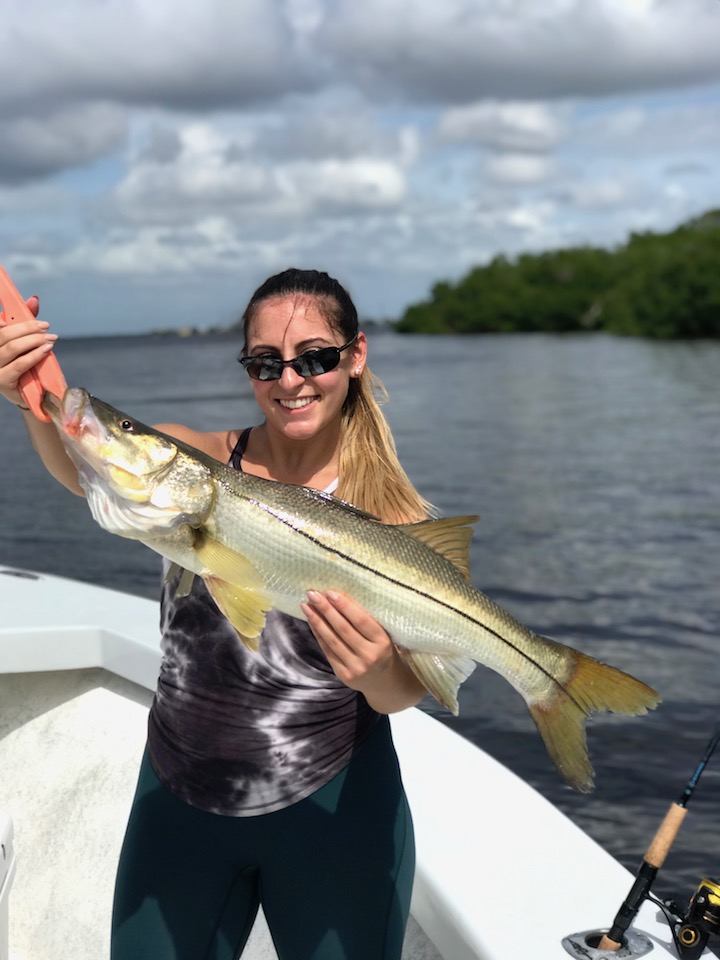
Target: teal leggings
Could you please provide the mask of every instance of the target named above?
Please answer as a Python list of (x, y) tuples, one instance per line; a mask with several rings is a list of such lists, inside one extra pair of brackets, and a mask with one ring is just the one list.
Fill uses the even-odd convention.
[(283, 810), (256, 817), (227, 817), (203, 812), (184, 803), (160, 783), (148, 758), (144, 758), (119, 865), (114, 904), (111, 960), (235, 960), (241, 955), (261, 902), (280, 960), (399, 960), (408, 915), (415, 861), (412, 822), (400, 776), (387, 718), (383, 716), (371, 735), (344, 770), (315, 794)]

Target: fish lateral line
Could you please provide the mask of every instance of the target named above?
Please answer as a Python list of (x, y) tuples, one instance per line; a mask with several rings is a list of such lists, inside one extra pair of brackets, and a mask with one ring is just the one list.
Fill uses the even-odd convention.
[[(383, 572), (374, 569), (351, 556), (325, 544), (304, 530), (294, 524), (281, 512), (249, 496), (244, 497), (233, 490), (234, 495), (239, 496), (256, 506), (294, 531), (316, 546), (348, 562), (359, 569), (375, 575), (389, 584), (408, 591), (421, 598), (435, 604), (451, 613), (458, 615), (474, 626), (492, 635), (501, 643), (512, 650), (549, 680), (585, 716), (588, 712), (567, 687), (529, 654), (498, 632), (465, 612), (407, 583), (397, 580)], [(540, 638), (545, 640), (550, 638)]]

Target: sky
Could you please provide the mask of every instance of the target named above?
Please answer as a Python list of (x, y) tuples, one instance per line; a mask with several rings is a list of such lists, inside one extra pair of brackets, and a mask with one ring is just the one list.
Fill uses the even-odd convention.
[(493, 257), (585, 244), (613, 247), (636, 231), (665, 231), (720, 204), (720, 0), (224, 0), (3, 0), (0, 51), (0, 262), (25, 295), (39, 294), (42, 314), (60, 335), (98, 335), (187, 326), (225, 326), (238, 320), (252, 292), (266, 277), (290, 266), (326, 270), (345, 284), (365, 319), (398, 319), (409, 304), (425, 299), (437, 280), (454, 280)]

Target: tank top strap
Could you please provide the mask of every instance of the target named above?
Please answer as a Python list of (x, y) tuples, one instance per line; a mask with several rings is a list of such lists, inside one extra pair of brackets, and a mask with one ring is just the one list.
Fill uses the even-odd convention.
[[(229, 459), (229, 465), (234, 469), (242, 471), (242, 458), (246, 449), (250, 434), (253, 427), (243, 429)], [(329, 494), (335, 494), (339, 483), (339, 478), (336, 478), (322, 491)]]
[(252, 428), (250, 427), (242, 431), (232, 452), (229, 461), (229, 465), (236, 470), (242, 470), (242, 458), (246, 449), (249, 438)]

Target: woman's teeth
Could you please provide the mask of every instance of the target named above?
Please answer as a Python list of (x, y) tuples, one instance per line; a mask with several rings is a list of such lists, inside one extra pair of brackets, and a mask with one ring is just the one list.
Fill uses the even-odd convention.
[(303, 398), (291, 399), (283, 400), (279, 400), (280, 405), (287, 409), (298, 409), (306, 406), (314, 401), (316, 397), (307, 397)]

